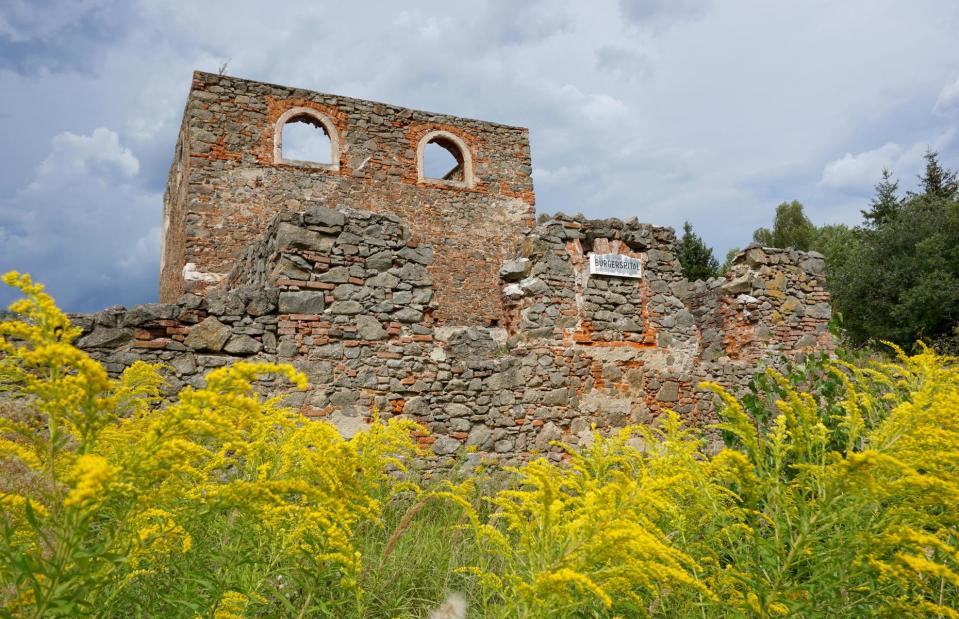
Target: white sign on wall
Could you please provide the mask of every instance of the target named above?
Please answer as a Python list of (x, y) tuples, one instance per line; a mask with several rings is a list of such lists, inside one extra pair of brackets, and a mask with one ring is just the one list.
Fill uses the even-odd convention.
[(589, 255), (589, 271), (590, 275), (603, 275), (633, 278), (642, 278), (642, 261), (639, 259), (619, 254), (596, 254), (594, 253)]

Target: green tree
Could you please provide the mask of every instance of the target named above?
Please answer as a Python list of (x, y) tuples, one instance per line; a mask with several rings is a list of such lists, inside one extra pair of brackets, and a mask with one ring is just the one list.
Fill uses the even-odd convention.
[(824, 256), (827, 268), (827, 280), (830, 284), (837, 276), (843, 272), (842, 267), (857, 250), (858, 246), (855, 230), (844, 224), (836, 224), (815, 227), (810, 249), (820, 253)]
[(764, 246), (780, 248), (790, 247), (802, 250), (807, 250), (811, 247), (815, 233), (815, 227), (803, 211), (803, 205), (798, 201), (784, 202), (777, 206), (772, 230), (763, 227), (756, 230), (753, 234), (754, 241)]
[(682, 266), (684, 276), (691, 281), (716, 277), (719, 272), (719, 264), (714, 256), (711, 248), (707, 247), (701, 237), (694, 232), (691, 224), (687, 220), (683, 226), (683, 233), (678, 254), (678, 258)]
[(864, 217), (866, 226), (875, 228), (887, 223), (901, 212), (902, 201), (898, 194), (898, 180), (893, 180), (891, 171), (885, 168), (882, 171), (882, 179), (875, 186), (876, 195), (870, 200), (870, 209), (861, 211)]
[(956, 172), (944, 169), (938, 160), (938, 153), (928, 149), (924, 156), (926, 160), (926, 167), (924, 173), (919, 175), (921, 194), (910, 193), (911, 196), (924, 196), (928, 198), (940, 198), (946, 200), (956, 199), (959, 188), (959, 183)]
[[(876, 219), (874, 224), (856, 230), (841, 259), (827, 267), (831, 269), (830, 285), (835, 307), (844, 317), (844, 325), (854, 342), (861, 343), (871, 340), (887, 340), (909, 347), (919, 338), (948, 348), (959, 324), (959, 185), (956, 181), (956, 173), (942, 168), (936, 153), (929, 151), (926, 156), (927, 166), (920, 178), (919, 192), (908, 193), (894, 217)], [(879, 182), (873, 204), (883, 199), (883, 182)]]

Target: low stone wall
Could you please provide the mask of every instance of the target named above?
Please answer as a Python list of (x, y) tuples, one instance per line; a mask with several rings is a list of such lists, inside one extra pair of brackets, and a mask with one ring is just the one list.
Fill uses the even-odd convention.
[(182, 296), (176, 304), (149, 304), (127, 309), (118, 306), (105, 309), (95, 314), (71, 315), (73, 322), (84, 329), (84, 333), (75, 344), (103, 363), (112, 375), (118, 374), (138, 360), (169, 365), (167, 393), (172, 395), (187, 385), (198, 387), (203, 385), (203, 377), (207, 371), (247, 357), (271, 361), (276, 360), (278, 323), (277, 304), (279, 291), (275, 289), (238, 289), (229, 293), (212, 294), (205, 298), (189, 294)]
[[(741, 254), (725, 278), (689, 284), (681, 275), (673, 230), (627, 221), (556, 217), (537, 226), (526, 238), (517, 257), (501, 268), (505, 324), (494, 327), (436, 325), (431, 248), (416, 244), (397, 217), (353, 210), (332, 210), (317, 206), (300, 213), (280, 213), (264, 236), (244, 252), (222, 289), (202, 297), (186, 294), (174, 304), (118, 308), (75, 318), (86, 332), (77, 344), (117, 373), (138, 359), (169, 363), (170, 392), (201, 382), (204, 372), (242, 357), (292, 363), (310, 377), (310, 391), (289, 394), (290, 402), (309, 417), (329, 419), (348, 435), (362, 429), (376, 410), (383, 418), (402, 414), (428, 427), (432, 434), (417, 438), (438, 456), (437, 466), (446, 466), (469, 445), (468, 461), (487, 456), (514, 463), (539, 452), (562, 457), (550, 441), (587, 442), (593, 425), (605, 432), (631, 423), (651, 423), (667, 406), (699, 426), (713, 420), (713, 399), (695, 385), (707, 378), (737, 390), (761, 364), (777, 365), (793, 355), (828, 346), (828, 297), (822, 288), (823, 258), (813, 253), (753, 248)], [(642, 260), (645, 274), (638, 280), (588, 274), (588, 253), (623, 253)], [(284, 384), (262, 384), (266, 392), (290, 392)]]

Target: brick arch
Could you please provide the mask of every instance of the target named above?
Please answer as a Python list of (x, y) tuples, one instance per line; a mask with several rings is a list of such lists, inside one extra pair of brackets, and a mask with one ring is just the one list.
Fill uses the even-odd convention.
[(311, 167), (341, 174), (349, 174), (350, 170), (346, 158), (344, 139), (347, 131), (348, 121), (347, 115), (338, 108), (302, 98), (287, 98), (279, 99), (267, 96), (267, 125), (261, 132), (257, 158), (263, 165), (296, 165), (284, 161), (278, 151), (281, 146), (281, 135), (283, 126), (291, 119), (300, 115), (307, 116), (322, 124), (330, 139), (333, 153), (332, 164), (317, 164)]
[[(458, 127), (437, 123), (410, 125), (406, 136), (414, 159), (404, 162), (409, 166), (403, 176), (404, 181), (414, 184), (464, 191), (473, 191), (488, 192), (488, 187), (476, 173), (477, 163), (481, 160), (479, 156), (482, 147), (481, 140)], [(429, 142), (443, 140), (458, 150), (463, 158), (464, 174), (464, 181), (446, 181), (423, 177), (423, 151)], [(451, 151), (455, 159), (457, 155)], [(448, 146), (441, 144), (449, 150)]]
[(294, 163), (293, 161), (284, 158), (282, 152), (282, 138), (284, 129), (287, 124), (298, 119), (307, 118), (311, 124), (316, 123), (326, 134), (330, 141), (331, 149), (331, 164), (323, 164), (316, 162), (308, 162), (296, 161), (295, 165), (301, 165), (309, 163), (311, 167), (323, 167), (335, 171), (339, 170), (340, 155), (339, 135), (332, 121), (325, 115), (311, 108), (300, 106), (289, 109), (281, 114), (274, 125), (273, 136), (273, 163)]
[[(475, 176), (472, 152), (467, 142), (462, 138), (453, 133), (443, 130), (431, 130), (421, 137), (417, 145), (417, 180), (422, 183), (439, 184), (467, 188), (475, 186)], [(461, 168), (463, 177), (462, 181), (430, 178), (425, 176), (424, 165), (424, 158), (426, 147), (431, 143), (435, 143), (450, 152)]]

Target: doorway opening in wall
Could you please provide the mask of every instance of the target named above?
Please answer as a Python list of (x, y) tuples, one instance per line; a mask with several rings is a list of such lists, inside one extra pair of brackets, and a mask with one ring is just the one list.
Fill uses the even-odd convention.
[(442, 136), (438, 136), (426, 143), (423, 153), (423, 177), (427, 179), (463, 182), (465, 178), (463, 160), (463, 155), (458, 146), (450, 140)]
[(326, 128), (320, 121), (307, 115), (292, 117), (284, 126), (282, 132), (282, 159), (315, 163), (330, 165), (334, 163), (333, 156), (333, 144)]

